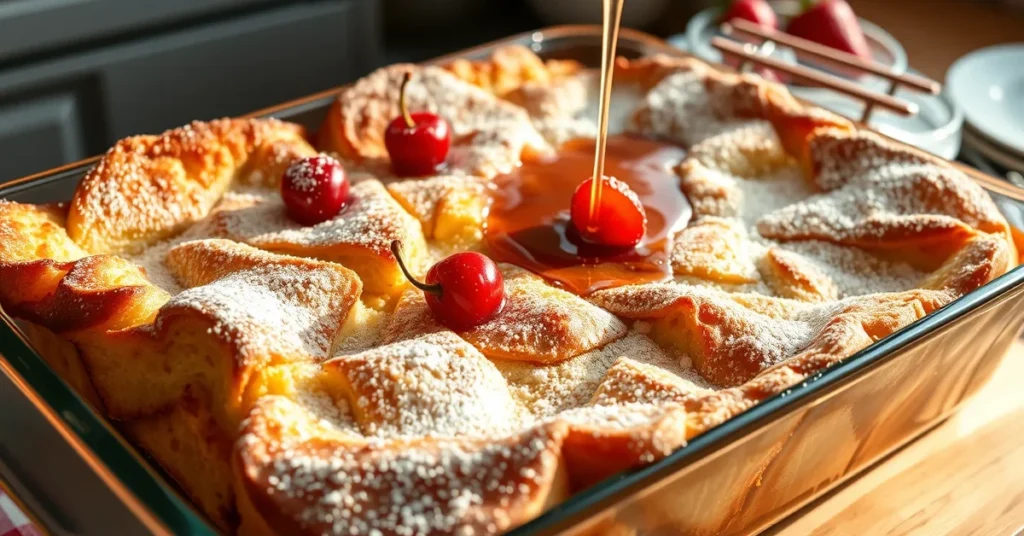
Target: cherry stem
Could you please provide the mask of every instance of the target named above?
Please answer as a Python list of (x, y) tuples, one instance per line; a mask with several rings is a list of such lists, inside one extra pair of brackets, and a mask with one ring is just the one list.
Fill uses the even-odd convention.
[(411, 129), (416, 127), (416, 125), (408, 111), (406, 103), (406, 88), (411, 79), (411, 72), (406, 71), (403, 78), (400, 88), (399, 102), (400, 110), (407, 127)]
[(810, 10), (815, 4), (815, 0), (800, 0), (800, 11), (803, 12)]
[(404, 275), (414, 287), (425, 292), (430, 292), (439, 295), (442, 293), (442, 287), (439, 283), (431, 285), (419, 281), (411, 275), (404, 262), (401, 253), (401, 242), (397, 240), (391, 242), (391, 250), (400, 268)]

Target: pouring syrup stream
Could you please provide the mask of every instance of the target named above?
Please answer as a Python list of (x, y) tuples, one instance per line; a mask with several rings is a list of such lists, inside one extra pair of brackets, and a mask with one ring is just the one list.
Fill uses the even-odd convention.
[[(494, 178), (492, 200), (484, 229), (484, 241), (493, 260), (523, 267), (543, 277), (552, 284), (581, 295), (612, 287), (668, 280), (672, 275), (671, 259), (672, 237), (690, 221), (691, 208), (681, 190), (675, 168), (686, 155), (684, 148), (675, 145), (619, 132), (609, 135), (611, 102), (617, 43), (624, 0), (603, 0), (603, 37), (596, 139), (579, 138), (562, 142), (555, 153), (525, 154), (521, 166)], [(614, 176), (636, 195), (644, 215), (644, 230), (639, 242), (628, 248), (589, 240), (585, 233), (598, 234), (612, 223), (599, 221), (607, 208), (612, 192), (601, 192), (607, 176)], [(569, 205), (587, 171), (593, 171), (587, 204), (581, 204), (580, 215), (588, 217), (585, 225), (578, 227)], [(624, 101), (615, 106), (631, 106), (632, 90), (623, 92)]]
[(601, 201), (607, 141), (608, 119), (614, 70), (614, 63), (622, 10), (625, 0), (602, 0), (603, 7), (602, 50), (600, 85), (600, 100), (598, 120), (598, 134), (595, 146), (594, 167), (589, 213), (588, 231), (595, 232), (600, 224), (597, 216)]

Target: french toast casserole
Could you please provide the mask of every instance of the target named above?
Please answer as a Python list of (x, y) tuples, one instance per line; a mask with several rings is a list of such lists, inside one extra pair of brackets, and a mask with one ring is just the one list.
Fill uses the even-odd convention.
[[(543, 61), (525, 48), (507, 46), (483, 61), (458, 60), (439, 66), (395, 65), (380, 69), (341, 91), (316, 135), (276, 119), (221, 119), (121, 140), (96, 163), (67, 203), (42, 206), (0, 201), (0, 305), (20, 323), (43, 357), (77, 392), (157, 462), (221, 531), (242, 534), (492, 534), (509, 530), (608, 476), (661, 459), (706, 431), (1011, 270), (1018, 258), (1009, 225), (985, 191), (950, 164), (888, 141), (830, 113), (803, 105), (779, 86), (753, 76), (725, 73), (695, 60), (658, 56), (616, 63), (608, 158), (618, 178), (630, 183), (648, 213), (644, 254), (613, 262), (576, 263), (550, 251), (527, 251), (533, 223), (565, 221), (573, 188), (588, 175), (566, 173), (592, 154), (598, 85), (596, 73), (572, 61)], [(455, 331), (436, 318), (423, 292), (409, 283), (391, 246), (397, 241), (407, 269), (417, 276), (450, 254), (472, 250), (494, 258), (503, 276), (504, 303), (487, 321)], [(412, 110), (433, 112), (451, 125), (451, 146), (440, 172), (418, 178), (396, 174), (384, 143), (388, 122), (402, 114), (400, 99)], [(306, 225), (289, 216), (281, 194), (281, 179), (296, 162), (323, 154), (340, 162), (351, 185), (343, 209), (325, 221)]]

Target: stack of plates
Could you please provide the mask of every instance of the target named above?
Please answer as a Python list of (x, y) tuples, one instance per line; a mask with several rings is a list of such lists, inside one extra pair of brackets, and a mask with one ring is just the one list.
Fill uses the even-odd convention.
[(966, 119), (963, 135), (963, 143), (997, 164), (1015, 172), (1024, 173), (1024, 43), (996, 46), (979, 50), (960, 58), (947, 72), (946, 87), (952, 98), (963, 111)]

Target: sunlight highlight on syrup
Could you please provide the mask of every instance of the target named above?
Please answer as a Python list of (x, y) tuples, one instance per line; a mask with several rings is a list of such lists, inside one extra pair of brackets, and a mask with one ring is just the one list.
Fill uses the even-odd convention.
[(692, 210), (680, 188), (674, 168), (685, 156), (685, 151), (678, 146), (632, 136), (615, 135), (608, 138), (605, 166), (609, 173), (626, 183), (637, 195), (645, 209), (648, 220), (647, 232), (636, 248), (611, 250), (584, 241), (571, 222), (568, 200), (591, 165), (595, 143), (594, 139), (577, 139), (566, 143), (553, 155), (527, 156), (520, 167), (510, 173), (494, 178), (495, 191), (485, 230), (487, 249), (494, 260), (519, 265), (574, 293), (585, 295), (597, 290), (628, 284), (661, 281), (671, 277), (670, 252), (672, 236), (688, 223)]
[[(495, 260), (519, 265), (576, 294), (585, 295), (605, 288), (671, 279), (671, 238), (689, 222), (691, 208), (679, 185), (679, 178), (674, 169), (685, 156), (685, 151), (678, 146), (626, 135), (608, 136), (608, 128), (615, 52), (624, 0), (603, 0), (604, 15), (597, 140), (579, 139), (567, 142), (553, 155), (532, 155), (524, 158), (522, 165), (511, 173), (494, 178), (495, 191), (485, 230), (486, 247)], [(615, 177), (626, 184), (638, 197), (647, 217), (645, 234), (634, 248), (611, 248), (587, 241), (580, 233), (599, 233), (603, 177)], [(570, 200), (591, 166), (593, 170), (587, 229), (577, 229), (571, 221)]]

